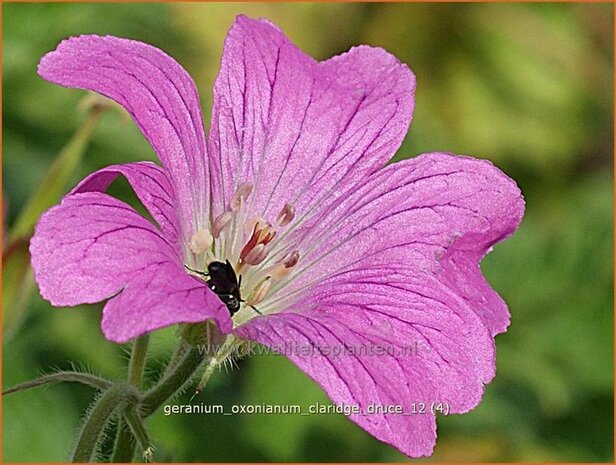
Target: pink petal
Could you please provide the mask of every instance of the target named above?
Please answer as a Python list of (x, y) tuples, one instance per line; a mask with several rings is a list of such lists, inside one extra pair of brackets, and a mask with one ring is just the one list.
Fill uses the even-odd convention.
[(100, 301), (111, 298), (104, 309), (103, 330), (107, 338), (116, 342), (124, 342), (143, 333), (176, 323), (205, 321), (213, 318), (224, 332), (230, 331), (231, 323), (228, 310), (204, 284), (186, 273), (174, 247), (166, 241), (152, 224), (123, 202), (97, 191), (66, 196), (60, 205), (52, 208), (41, 216), (30, 245), (33, 269), (42, 296), (56, 306), (69, 306)]
[(390, 165), (372, 176), (359, 188), (301, 231), (296, 232), (292, 249), (298, 249), (302, 257), (298, 266), (298, 273), (284, 291), (291, 293), (311, 286), (341, 271), (385, 264), (398, 264), (431, 274), (458, 292), (482, 318), (492, 334), (504, 331), (510, 319), (506, 305), (489, 286), (481, 274), (478, 263), (493, 245), (511, 235), (519, 225), (524, 211), (524, 202), (516, 183), (487, 161), (435, 152)]
[(56, 50), (44, 56), (39, 65), (38, 71), (41, 77), (57, 84), (96, 91), (118, 102), (130, 113), (158, 155), (169, 175), (177, 195), (179, 210), (182, 216), (181, 223), (185, 226), (184, 241), (193, 233), (197, 222), (206, 220), (193, 216), (195, 211), (206, 211), (209, 193), (206, 183), (209, 177), (206, 161), (207, 156), (202, 118), (198, 95), (192, 79), (180, 65), (162, 51), (144, 43), (107, 36), (78, 36), (61, 42)]
[(196, 323), (211, 319), (215, 320), (222, 333), (229, 333), (233, 327), (228, 309), (214, 293), (201, 281), (189, 275), (177, 264), (168, 262), (145, 269), (142, 273), (134, 275), (118, 296), (110, 300), (103, 309), (102, 329), (107, 339), (121, 344), (141, 334), (179, 323)]
[[(436, 437), (435, 420), (430, 408), (440, 404), (449, 413), (463, 413), (473, 408), (480, 402), (484, 385), (494, 376), (494, 345), (487, 328), (466, 302), (432, 276), (394, 264), (389, 267), (353, 271), (338, 275), (312, 289), (310, 295), (296, 302), (288, 311), (255, 319), (235, 331), (239, 336), (259, 342), (283, 353), (320, 384), (337, 405), (358, 405), (363, 413), (349, 416), (353, 421), (379, 439), (393, 445), (410, 457), (431, 455)], [(402, 406), (402, 413), (368, 413), (370, 405)], [(424, 414), (414, 414), (413, 404), (419, 409), (421, 403), (427, 407)]]
[(71, 194), (85, 192), (105, 192), (109, 186), (119, 175), (123, 175), (131, 185), (136, 194), (151, 215), (161, 228), (162, 235), (168, 242), (175, 244), (179, 235), (180, 228), (178, 223), (175, 196), (173, 189), (165, 172), (152, 162), (137, 162), (126, 164), (109, 166), (93, 173), (80, 182), (71, 192)]
[(295, 206), (299, 216), (312, 215), (370, 173), (383, 166), (393, 155), (406, 134), (413, 110), (415, 78), (408, 68), (382, 49), (360, 46), (342, 55), (320, 63), (306, 55), (290, 42), (278, 28), (265, 20), (254, 20), (239, 15), (226, 39), (220, 73), (215, 85), (212, 128), (209, 140), (213, 163), (211, 167), (215, 215), (229, 202), (235, 188), (243, 181), (254, 183), (255, 188), (248, 202), (253, 213), (273, 219), (287, 201)]
[[(346, 196), (294, 237), (301, 256), (296, 275), (263, 310), (270, 304), (287, 310), (255, 319), (235, 330), (240, 337), (257, 341), (283, 352), (322, 386), (335, 403), (360, 406), (365, 413), (370, 404), (402, 405), (408, 415), (392, 414), (351, 415), (351, 419), (376, 437), (396, 447), (411, 457), (430, 455), (436, 438), (434, 419), (428, 411), (433, 404), (446, 406), (449, 413), (463, 413), (475, 407), (481, 400), (484, 385), (493, 378), (495, 371), (493, 334), (506, 326), (509, 316), (505, 305), (492, 307), (494, 293), (479, 272), (478, 262), (492, 245), (513, 233), (522, 218), (524, 205), (520, 192), (514, 182), (488, 162), (446, 154), (429, 154), (391, 165), (368, 178), (363, 186)], [(412, 414), (413, 404), (426, 403), (428, 414)], [(330, 353), (306, 353), (305, 348), (329, 347)], [(365, 352), (374, 345), (384, 348), (385, 353)], [(418, 344), (416, 353), (409, 355), (403, 348)], [(347, 347), (347, 351), (335, 356), (331, 351)]]

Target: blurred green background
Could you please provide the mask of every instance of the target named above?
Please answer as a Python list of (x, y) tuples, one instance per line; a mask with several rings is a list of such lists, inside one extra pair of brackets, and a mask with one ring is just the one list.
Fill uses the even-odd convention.
[[(497, 337), (498, 373), (479, 407), (467, 415), (439, 417), (439, 437), (434, 455), (425, 461), (613, 461), (613, 6), (609, 4), (3, 4), (3, 187), (6, 221), (9, 229), (61, 150), (85, 119), (76, 106), (85, 93), (56, 87), (36, 77), (37, 60), (66, 36), (88, 33), (112, 34), (150, 42), (176, 58), (194, 76), (209, 121), (212, 85), (217, 71), (225, 32), (236, 13), (267, 17), (279, 24), (300, 47), (320, 60), (362, 43), (384, 47), (413, 68), (418, 80), (414, 121), (397, 159), (428, 151), (443, 150), (487, 158), (517, 180), (527, 200), (527, 213), (520, 230), (485, 259), (481, 267), (494, 287), (509, 304), (513, 320), (508, 332)], [(159, 461), (401, 461), (407, 458), (373, 438), (342, 416), (244, 415), (227, 416), (163, 415), (161, 411), (148, 421)], [(100, 306), (55, 310), (34, 291), (31, 299), (3, 307), (3, 388), (56, 368), (69, 368), (73, 362), (103, 376), (124, 377), (128, 349), (104, 341), (99, 328)], [(87, 387), (65, 384), (15, 394), (3, 399), (3, 461), (65, 461), (82, 413), (94, 395)], [(215, 404), (310, 404), (328, 400), (312, 381), (283, 357), (262, 356), (240, 361), (238, 369), (217, 374), (199, 401)], [(114, 163), (156, 158), (134, 124), (112, 110), (101, 118), (85, 156), (63, 192), (92, 170)], [(173, 328), (154, 335), (148, 377), (154, 379), (176, 344)], [(15, 273), (15, 269), (4, 275), (5, 294), (10, 293)], [(114, 190), (120, 196), (130, 195), (124, 184)]]

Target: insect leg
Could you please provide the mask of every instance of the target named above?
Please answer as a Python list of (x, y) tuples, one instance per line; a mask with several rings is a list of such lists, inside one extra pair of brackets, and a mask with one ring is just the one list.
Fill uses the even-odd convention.
[(253, 305), (249, 305), (254, 311), (260, 315), (264, 315)]
[(196, 270), (191, 268), (186, 265), (184, 265), (186, 269), (194, 273), (205, 277), (209, 276), (209, 274), (203, 271)]

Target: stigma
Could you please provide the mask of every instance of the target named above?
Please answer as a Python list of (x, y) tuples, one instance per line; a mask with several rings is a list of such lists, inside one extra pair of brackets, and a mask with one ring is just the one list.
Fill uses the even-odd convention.
[(252, 317), (262, 314), (271, 313), (271, 309), (263, 313), (258, 310), (259, 305), (266, 304), (268, 299), (281, 290), (279, 286), (272, 286), (291, 275), (300, 258), (300, 252), (286, 246), (284, 238), (295, 219), (295, 208), (289, 203), (284, 204), (278, 214), (269, 221), (251, 211), (248, 200), (253, 190), (253, 183), (244, 182), (239, 184), (224, 211), (211, 220), (208, 228), (195, 231), (190, 238), (187, 249), (187, 261), (193, 267), (186, 266), (192, 273), (207, 280), (208, 265), (214, 262), (230, 263), (238, 277), (241, 309), (232, 315), (235, 325), (242, 324)]

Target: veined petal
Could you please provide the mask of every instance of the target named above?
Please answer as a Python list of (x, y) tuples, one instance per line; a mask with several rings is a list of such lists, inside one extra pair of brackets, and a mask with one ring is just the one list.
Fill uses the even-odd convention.
[[(482, 398), (484, 384), (493, 378), (495, 371), (493, 334), (505, 329), (509, 317), (506, 305), (491, 307), (495, 294), (480, 274), (478, 262), (493, 244), (512, 234), (519, 224), (524, 210), (523, 199), (515, 183), (488, 162), (446, 154), (429, 154), (392, 165), (373, 175), (360, 187), (295, 234), (296, 245), (302, 256), (297, 270), (270, 300), (260, 306), (262, 312), (279, 311), (256, 319), (236, 329), (238, 336), (260, 342), (283, 352), (319, 383), (336, 403), (359, 405), (365, 414), (369, 405), (403, 405), (405, 414), (351, 415), (351, 419), (378, 438), (393, 445), (411, 457), (430, 455), (436, 438), (434, 420), (428, 411), (436, 404), (451, 413), (463, 413), (475, 407)], [(364, 352), (371, 345), (386, 349), (377, 354)], [(426, 414), (413, 414), (418, 405), (426, 405)], [(313, 347), (313, 354), (297, 349), (297, 345)], [(403, 349), (414, 344), (418, 349), (410, 354)], [(329, 355), (316, 350), (327, 346)], [(330, 351), (339, 348), (337, 357)]]
[(103, 310), (102, 329), (107, 339), (121, 344), (141, 334), (178, 323), (196, 323), (211, 319), (215, 320), (221, 332), (225, 334), (231, 332), (232, 324), (228, 309), (214, 293), (200, 280), (187, 274), (183, 268), (175, 263), (166, 262), (155, 267), (151, 267), (136, 275), (126, 284), (122, 292), (107, 303)]
[[(450, 413), (463, 413), (475, 407), (480, 401), (484, 386), (494, 375), (494, 347), (492, 338), (487, 328), (466, 302), (432, 276), (395, 266), (341, 273), (313, 288), (310, 294), (284, 312), (256, 318), (235, 331), (240, 337), (257, 341), (286, 355), (321, 386), (337, 405), (359, 406), (361, 413), (349, 416), (353, 421), (379, 439), (395, 446), (410, 457), (431, 455), (436, 438), (434, 408)], [(388, 413), (370, 410), (371, 406), (384, 407), (401, 406), (402, 412)]]
[(207, 212), (209, 190), (206, 184), (209, 178), (206, 160), (206, 145), (201, 111), (197, 91), (191, 78), (178, 63), (159, 49), (140, 42), (108, 36), (79, 36), (61, 42), (55, 51), (49, 53), (42, 58), (38, 70), (41, 77), (62, 86), (86, 89), (98, 92), (116, 101), (129, 112), (153, 147), (168, 172), (176, 193), (182, 224), (186, 226), (183, 235), (185, 241), (207, 218), (200, 218), (198, 212)]
[(390, 165), (372, 176), (359, 188), (341, 200), (337, 205), (296, 233), (292, 248), (301, 250), (302, 258), (299, 268), (281, 294), (287, 296), (285, 302), (291, 302), (293, 296), (341, 271), (385, 264), (398, 264), (431, 274), (458, 292), (482, 318), (492, 334), (504, 331), (510, 319), (506, 305), (489, 286), (479, 271), (479, 261), (493, 245), (511, 235), (519, 225), (524, 211), (524, 202), (516, 183), (487, 161), (441, 153), (432, 153)]
[(227, 309), (205, 284), (186, 274), (175, 248), (164, 239), (156, 227), (126, 204), (103, 193), (90, 192), (68, 195), (61, 203), (41, 216), (30, 244), (33, 268), (42, 296), (56, 306), (70, 306), (86, 303), (93, 303), (112, 298), (104, 308), (103, 329), (107, 338), (116, 342), (123, 342), (149, 331), (176, 323), (215, 320), (223, 332), (230, 331), (231, 323)]
[(91, 174), (82, 181), (72, 190), (71, 194), (86, 192), (105, 192), (109, 186), (118, 176), (123, 175), (130, 184), (138, 197), (160, 227), (164, 238), (172, 244), (176, 243), (180, 233), (180, 229), (177, 216), (175, 194), (165, 171), (155, 164), (150, 162), (137, 162), (125, 164), (108, 166)]
[(275, 216), (288, 201), (292, 204), (300, 217), (305, 218), (315, 214), (369, 174), (384, 165), (395, 152), (406, 134), (413, 110), (415, 79), (408, 67), (383, 50), (365, 46), (357, 47), (342, 55), (320, 63), (306, 55), (290, 42), (278, 28), (265, 20), (254, 20), (239, 15), (226, 38), (220, 74), (215, 84), (212, 126), (209, 143), (212, 159), (211, 173), (215, 214), (219, 213), (229, 201), (238, 185), (243, 182), (253, 182), (254, 189), (248, 202), (250, 211), (267, 218)]

